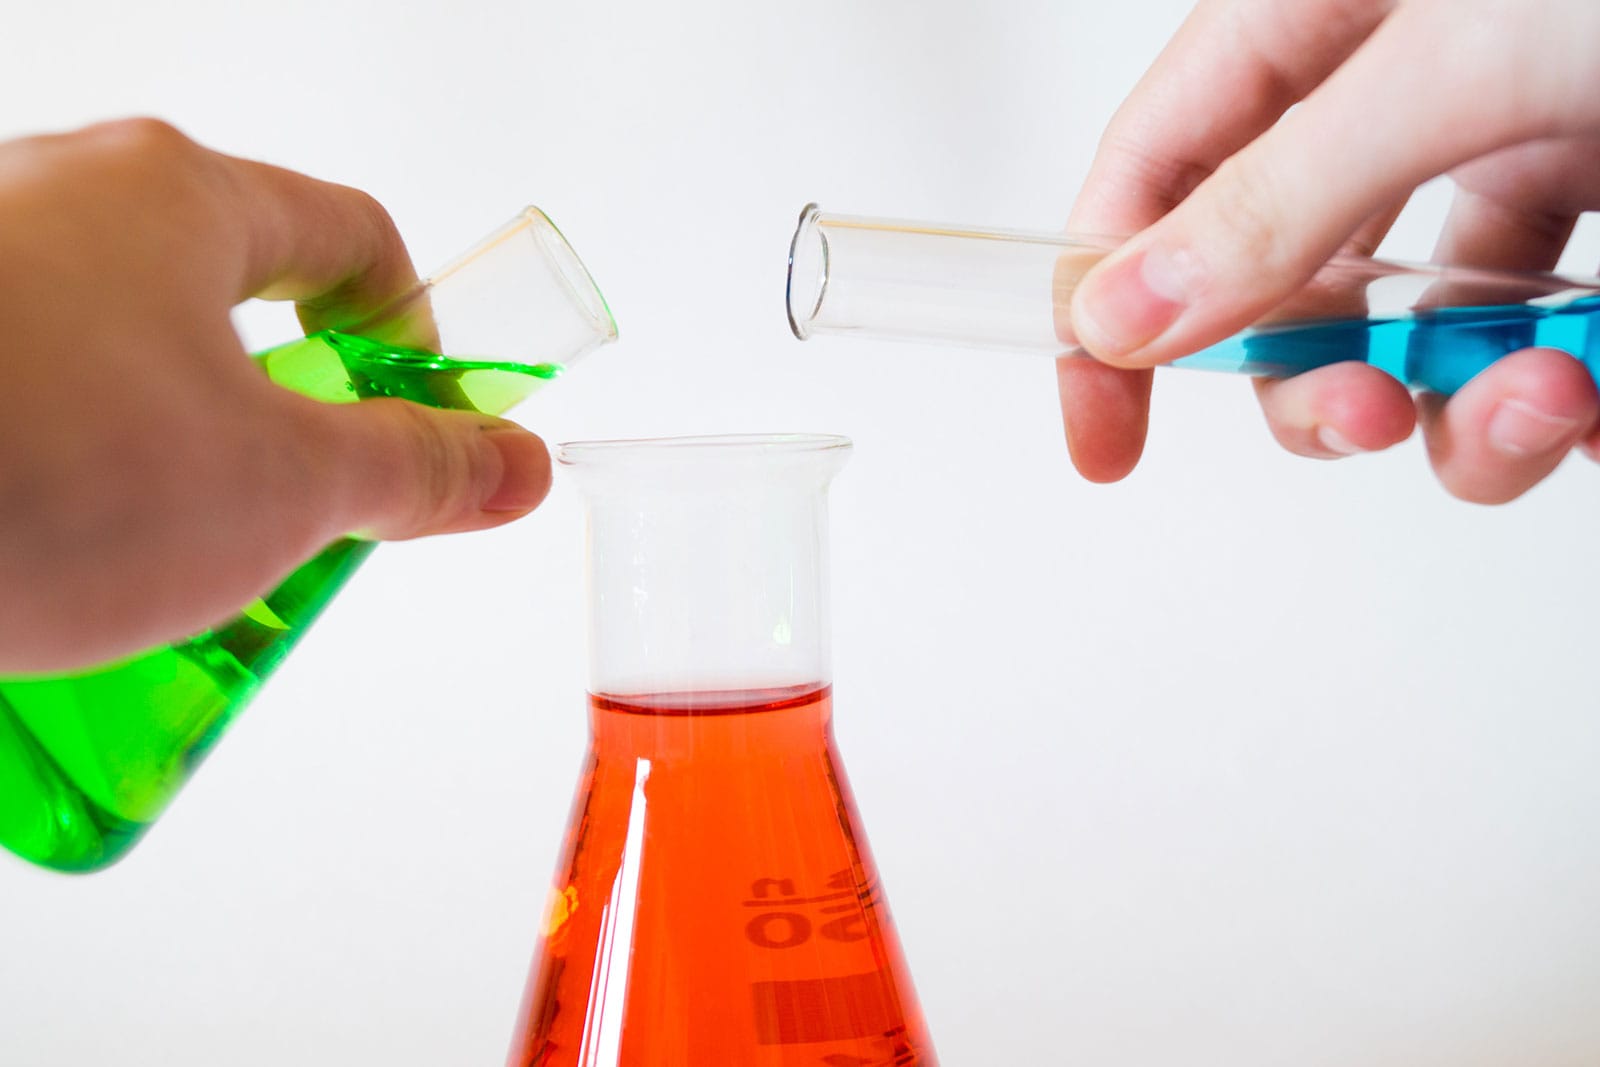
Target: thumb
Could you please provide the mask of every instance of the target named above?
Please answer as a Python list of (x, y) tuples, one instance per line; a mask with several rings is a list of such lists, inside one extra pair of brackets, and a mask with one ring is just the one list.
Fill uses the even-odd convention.
[(544, 499), (552, 482), (549, 452), (541, 438), (512, 422), (477, 413), (434, 409), (399, 399), (376, 399), (348, 405), (315, 405), (322, 427), (318, 437), (332, 445), (318, 461), (320, 475), (328, 479), (332, 492), (315, 495), (331, 501), (328, 521), (337, 527), (329, 532), (392, 540), (496, 527), (528, 513)]

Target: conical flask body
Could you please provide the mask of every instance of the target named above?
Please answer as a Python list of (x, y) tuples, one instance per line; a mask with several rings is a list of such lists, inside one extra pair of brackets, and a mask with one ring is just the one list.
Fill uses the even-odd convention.
[(778, 688), (590, 698), (592, 741), (575, 802), (509, 1064), (513, 1067), (697, 1067), (738, 1064), (760, 1067), (924, 1067), (937, 1063), (833, 736), (831, 687), (811, 684)]

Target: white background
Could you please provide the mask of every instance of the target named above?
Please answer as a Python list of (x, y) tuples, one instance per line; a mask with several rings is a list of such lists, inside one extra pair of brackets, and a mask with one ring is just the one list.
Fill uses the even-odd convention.
[[(1515, 505), (1487, 510), (1452, 501), (1431, 480), (1418, 443), (1331, 465), (1277, 451), (1242, 380), (1164, 371), (1145, 464), (1114, 488), (1082, 483), (1064, 456), (1049, 361), (789, 336), (780, 304), (784, 253), (795, 214), (812, 198), (837, 211), (1058, 228), (1106, 118), (1183, 16), (1183, 2), (483, 3), (93, 3), (13, 4), (0, 37), (0, 135), (131, 113), (160, 114), (209, 144), (369, 189), (390, 207), (424, 268), (448, 257), (530, 201), (547, 208), (588, 261), (617, 313), (623, 337), (519, 413), (549, 439), (790, 429), (849, 433), (859, 448), (834, 491), (836, 671), (840, 741), (943, 1063), (1573, 1065), (1600, 1061), (1600, 721), (1593, 692), (1600, 472), (1580, 457)], [(0, 857), (0, 1065), (498, 1064), (504, 1055), (584, 741), (580, 510), (566, 484), (535, 517), (500, 532), (380, 550), (132, 857), (107, 873), (74, 880)], [(1425, 258), (1449, 191), (1434, 185), (1407, 213), (1386, 251)], [(253, 346), (287, 336), (293, 319), (279, 308), (241, 316)], [(1571, 267), (1591, 269), (1600, 245), (1588, 229)]]

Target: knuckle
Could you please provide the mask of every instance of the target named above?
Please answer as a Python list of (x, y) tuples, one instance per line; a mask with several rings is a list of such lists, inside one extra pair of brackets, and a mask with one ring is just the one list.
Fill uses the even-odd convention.
[(362, 190), (346, 186), (334, 186), (337, 193), (335, 201), (340, 211), (346, 213), (349, 218), (359, 223), (361, 231), (369, 236), (373, 249), (373, 258), (380, 258), (381, 254), (404, 248), (399, 230), (390, 213), (378, 199)]
[(362, 190), (351, 188), (349, 194), (355, 206), (355, 210), (359, 211), (376, 230), (390, 234), (398, 239), (399, 231), (389, 211), (376, 197)]
[(142, 159), (166, 161), (187, 156), (199, 146), (173, 125), (161, 119), (141, 116), (107, 121), (84, 128), (77, 135), (90, 145), (102, 151)]
[(393, 401), (392, 405), (406, 446), (405, 469), (400, 472), (401, 495), (409, 498), (409, 507), (396, 517), (401, 528), (409, 534), (421, 533), (442, 526), (474, 505), (475, 473), (472, 458), (437, 412), (403, 401)]
[(409, 263), (409, 257), (399, 230), (389, 211), (373, 196), (364, 191), (351, 189), (354, 209), (365, 224), (365, 229), (374, 236), (375, 249), (372, 259), (376, 262), (395, 261)]
[(1253, 153), (1245, 152), (1231, 158), (1219, 167), (1206, 189), (1206, 207), (1212, 217), (1209, 228), (1215, 231), (1211, 236), (1240, 259), (1248, 258), (1256, 266), (1270, 268), (1284, 265), (1284, 199), (1278, 180), (1270, 166)]
[(221, 157), (203, 148), (171, 124), (156, 118), (140, 117), (106, 121), (66, 135), (70, 149), (100, 195), (110, 202), (133, 207), (149, 217), (168, 220), (185, 219), (190, 223), (181, 229), (193, 239), (196, 235), (227, 227), (226, 194), (226, 168), (220, 164)]
[(1119, 116), (1102, 136), (1098, 151), (1108, 174), (1115, 179), (1119, 197), (1130, 190), (1150, 203), (1155, 214), (1164, 214), (1186, 199), (1211, 173), (1211, 169), (1204, 161), (1162, 153), (1155, 147), (1156, 141), (1133, 116)]
[[(345, 465), (336, 461), (343, 451), (341, 442), (330, 433), (318, 407), (285, 390), (282, 397), (275, 396), (255, 410), (253, 422), (238, 414), (232, 421), (234, 427), (249, 427), (236, 435), (228, 466), (241, 473), (235, 479), (254, 486), (256, 498), (284, 502), (273, 514), (277, 540), (290, 554), (303, 558), (347, 531), (340, 528), (340, 518), (349, 505), (348, 484), (344, 477)], [(274, 449), (262, 450), (254, 444), (266, 438), (278, 442)], [(211, 440), (221, 439), (227, 431), (220, 428), (207, 434)]]

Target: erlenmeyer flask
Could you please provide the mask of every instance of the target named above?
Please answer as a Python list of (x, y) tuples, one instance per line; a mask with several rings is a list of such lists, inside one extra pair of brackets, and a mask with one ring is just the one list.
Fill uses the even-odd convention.
[[(96, 870), (118, 860), (150, 825), (232, 720), (376, 544), (346, 537), (325, 549), (228, 624), (104, 667), (58, 676), (0, 678), (0, 843), (27, 860), (62, 871)], [(501, 415), (598, 345), (615, 338), (615, 325), (597, 288), (570, 246), (542, 211), (530, 207), (504, 228), (369, 318), (338, 332), (326, 331), (258, 354), (258, 362), (273, 381), (316, 399), (336, 403), (383, 396)]]
[(588, 502), (591, 741), (511, 1052), (509, 1067), (696, 1067), (727, 1063), (755, 1067), (925, 1067), (937, 1063), (832, 736), (826, 580), (826, 488), (850, 449), (844, 437), (772, 436), (568, 444), (559, 461), (576, 472)]

